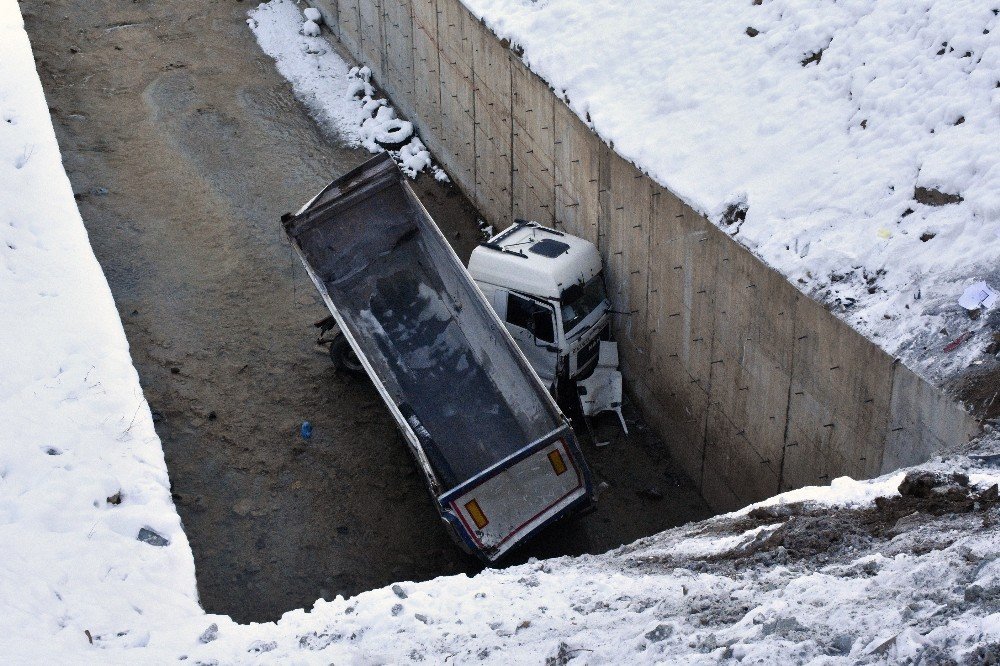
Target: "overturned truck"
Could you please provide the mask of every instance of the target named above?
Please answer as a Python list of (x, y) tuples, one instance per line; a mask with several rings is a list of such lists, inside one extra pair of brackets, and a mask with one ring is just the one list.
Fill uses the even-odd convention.
[(425, 477), (436, 507), (450, 532), (465, 549), (491, 562), (554, 521), (594, 504), (591, 476), (569, 423), (388, 154), (373, 159), (330, 184), (296, 214), (282, 217), (283, 228), (353, 351), (382, 396)]

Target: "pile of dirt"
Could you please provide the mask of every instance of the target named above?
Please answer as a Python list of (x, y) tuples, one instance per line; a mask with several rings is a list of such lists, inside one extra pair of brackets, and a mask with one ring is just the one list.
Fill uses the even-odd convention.
[[(960, 517), (977, 518), (977, 526), (989, 527), (997, 520), (1000, 507), (1000, 495), (997, 484), (982, 490), (970, 484), (966, 474), (915, 470), (907, 474), (899, 486), (899, 496), (877, 498), (872, 506), (861, 508), (829, 507), (802, 502), (759, 507), (733, 521), (712, 521), (706, 525), (706, 530), (689, 536), (711, 535), (720, 538), (739, 535), (757, 529), (756, 535), (724, 552), (701, 556), (643, 558), (638, 564), (658, 566), (681, 566), (693, 569), (718, 571), (720, 566), (727, 570), (738, 571), (764, 566), (798, 564), (809, 567), (847, 560), (862, 551), (875, 549), (911, 531)], [(951, 537), (929, 538), (909, 541), (906, 546), (915, 555), (947, 547), (955, 540)]]

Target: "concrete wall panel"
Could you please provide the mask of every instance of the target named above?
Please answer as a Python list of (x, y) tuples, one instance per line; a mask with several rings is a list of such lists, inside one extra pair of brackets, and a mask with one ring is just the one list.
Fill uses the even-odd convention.
[(691, 355), (692, 321), (688, 294), (692, 291), (688, 266), (696, 260), (694, 255), (707, 241), (707, 229), (704, 222), (685, 213), (685, 206), (662, 187), (654, 185), (651, 194), (651, 212), (647, 317), (651, 369), (647, 383), (656, 401), (644, 412), (646, 416), (662, 423), (658, 430), (663, 433), (672, 454), (697, 484), (701, 480), (708, 401), (707, 381), (703, 387), (691, 372), (692, 361), (697, 361), (697, 355)]
[(473, 42), (470, 36), (476, 25), (468, 11), (458, 0), (438, 0), (438, 46), (440, 53), (440, 93), (442, 126), (441, 151), (437, 156), (455, 182), (473, 199), (475, 191), (475, 119), (473, 87)]
[(339, 28), (338, 34), (341, 41), (351, 53), (362, 59), (361, 40), (361, 3), (368, 0), (337, 0)]
[(554, 106), (554, 126), (555, 220), (557, 227), (597, 244), (599, 204), (598, 190), (599, 146), (592, 138), (592, 131), (564, 104), (557, 101)]
[(440, 154), (442, 147), (441, 89), (439, 72), (438, 31), (438, 19), (437, 0), (411, 0), (411, 10), (413, 18), (412, 36), (413, 40), (414, 93), (415, 97), (413, 104), (416, 115), (412, 119), (419, 131), (424, 144), (436, 155)]
[(512, 92), (513, 156), (513, 203), (514, 217), (536, 221), (547, 226), (553, 226), (555, 218), (554, 136), (553, 129), (555, 99), (546, 84), (516, 57), (511, 59)]
[[(783, 452), (794, 322), (795, 291), (777, 274), (759, 270), (752, 255), (734, 244), (727, 244), (720, 262), (715, 299), (716, 315), (710, 372), (711, 413), (706, 438), (706, 466), (718, 473), (721, 496), (713, 501), (720, 506), (733, 507), (728, 498), (735, 495), (743, 502), (763, 499), (777, 493)], [(706, 481), (705, 496), (713, 494)]]
[(486, 28), (473, 29), (473, 60), (475, 107), (475, 171), (476, 177), (474, 201), (488, 222), (499, 230), (510, 224), (513, 218), (511, 176), (512, 172), (511, 87), (510, 51)]
[(915, 373), (901, 364), (896, 362), (894, 370), (889, 429), (879, 472), (885, 473), (926, 460), (954, 443), (969, 439), (978, 431), (978, 424), (974, 417), (953, 401), (918, 377)]
[(360, 14), (362, 60), (371, 70), (376, 81), (380, 84), (384, 84), (386, 77), (385, 59), (386, 53), (382, 25), (382, 0), (361, 0), (359, 4)]
[(411, 5), (407, 0), (382, 0), (383, 17), (382, 22), (385, 45), (384, 78), (380, 82), (391, 97), (397, 110), (410, 120), (416, 117), (414, 101), (413, 43)]
[(796, 310), (796, 333), (789, 412), (788, 437), (782, 483), (783, 489), (830, 482), (833, 477), (844, 475), (865, 478), (877, 475), (881, 467), (881, 451), (887, 436), (893, 360), (880, 349), (859, 335), (812, 299), (800, 298)]
[(651, 222), (651, 194), (650, 181), (636, 170), (630, 163), (610, 152), (610, 174), (608, 216), (606, 231), (605, 269), (608, 277), (609, 295), (615, 314), (615, 338), (618, 342), (623, 371), (634, 381), (647, 381), (645, 375), (650, 372), (647, 319), (649, 248), (649, 229)]

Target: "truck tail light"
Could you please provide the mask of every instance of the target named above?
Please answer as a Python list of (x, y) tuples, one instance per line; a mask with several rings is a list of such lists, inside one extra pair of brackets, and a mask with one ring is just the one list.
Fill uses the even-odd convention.
[(487, 518), (476, 500), (474, 499), (465, 504), (465, 508), (473, 520), (478, 529), (482, 529), (490, 522)]
[(552, 466), (554, 471), (557, 476), (563, 474), (568, 469), (559, 450), (552, 450), (548, 455), (548, 458)]

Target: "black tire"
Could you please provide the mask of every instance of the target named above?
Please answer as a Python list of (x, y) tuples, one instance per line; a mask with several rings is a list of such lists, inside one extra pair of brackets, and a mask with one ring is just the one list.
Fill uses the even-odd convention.
[(330, 345), (329, 351), (331, 360), (337, 369), (342, 370), (350, 374), (358, 376), (365, 376), (366, 372), (347, 340), (343, 335), (338, 335)]
[(398, 119), (393, 119), (386, 123), (382, 130), (376, 133), (374, 139), (377, 144), (387, 150), (399, 150), (411, 140), (413, 135), (413, 127), (411, 123)]

